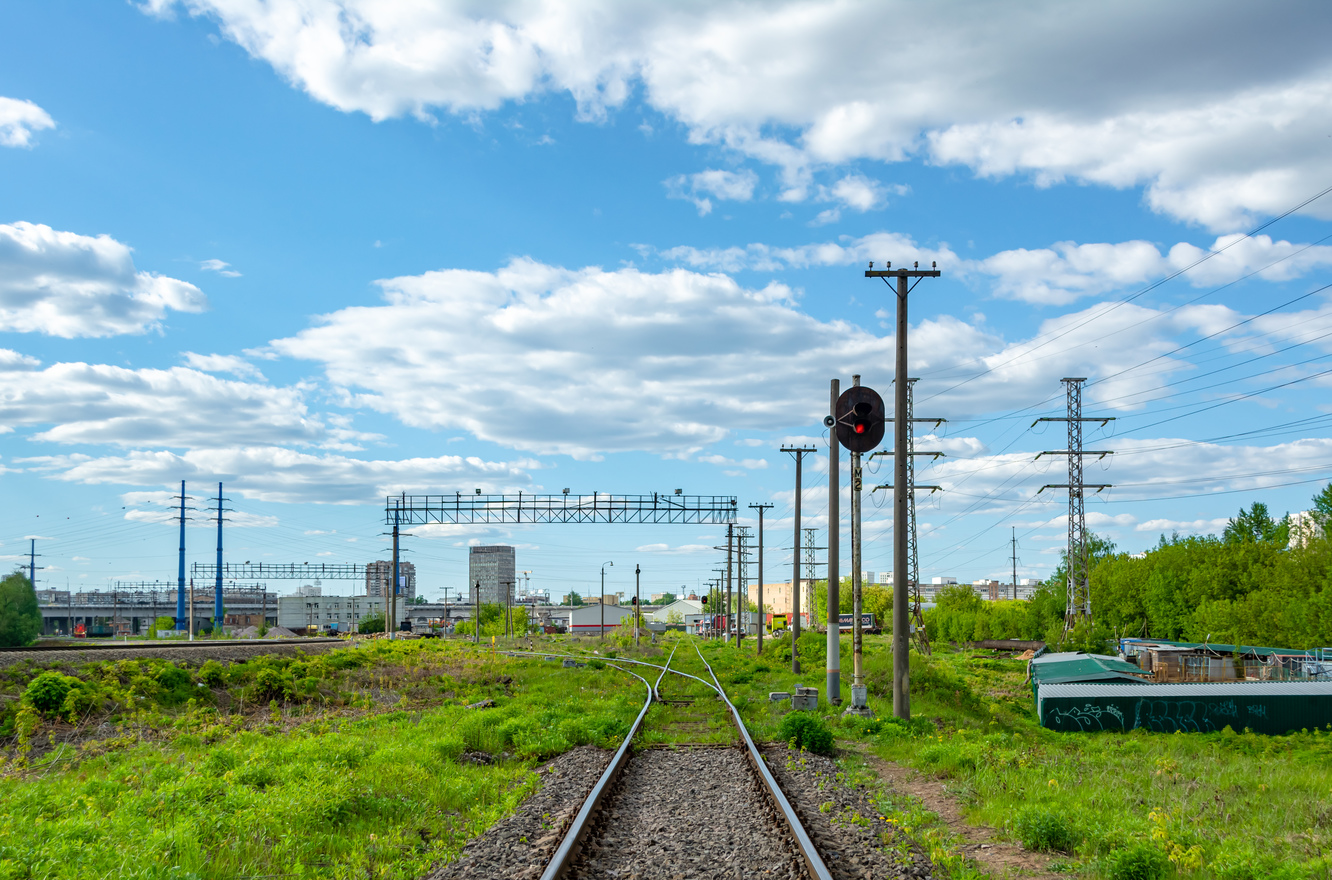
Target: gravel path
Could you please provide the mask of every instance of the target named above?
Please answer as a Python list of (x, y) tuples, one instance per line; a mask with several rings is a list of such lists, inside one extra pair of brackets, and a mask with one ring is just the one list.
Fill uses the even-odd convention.
[(805, 878), (805, 866), (794, 843), (740, 748), (696, 748), (692, 749), (650, 749), (634, 754), (598, 817), (587, 844), (574, 861), (571, 877), (601, 880), (672, 880), (735, 880), (739, 878)]
[(259, 654), (289, 654), (301, 650), (308, 654), (349, 646), (347, 642), (276, 640), (266, 641), (257, 640), (246, 644), (229, 644), (201, 647), (183, 647), (179, 644), (149, 644), (121, 649), (109, 648), (32, 651), (0, 651), (0, 668), (27, 661), (35, 665), (78, 664), (89, 662), (152, 658), (203, 662), (210, 659), (222, 661), (243, 661)]
[[(781, 745), (759, 747), (771, 771), (799, 816), (836, 880), (899, 878), (906, 880), (932, 880), (936, 875), (927, 856), (882, 818), (862, 789), (853, 787), (838, 778), (840, 771), (833, 760), (817, 755), (793, 751)], [(894, 844), (908, 852), (909, 856), (900, 855), (885, 847)]]
[(537, 879), (557, 847), (573, 817), (610, 760), (612, 752), (585, 746), (571, 750), (537, 769), (545, 776), (543, 785), (513, 815), (502, 820), (482, 835), (469, 842), (458, 859), (435, 869), (424, 880), (461, 880), (465, 878), (517, 878), (527, 880)]

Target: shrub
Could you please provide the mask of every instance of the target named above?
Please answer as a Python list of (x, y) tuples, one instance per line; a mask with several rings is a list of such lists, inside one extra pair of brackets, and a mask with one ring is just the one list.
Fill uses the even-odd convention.
[(58, 672), (50, 671), (41, 674), (30, 682), (24, 692), (24, 701), (45, 715), (53, 715), (61, 711), (65, 700), (70, 691), (73, 679)]
[(1103, 859), (1102, 866), (1105, 874), (1109, 880), (1160, 880), (1168, 875), (1170, 866), (1169, 861), (1163, 853), (1144, 844), (1138, 844), (1127, 847), (1113, 850)]
[(606, 664), (601, 659), (593, 659), (588, 661), (589, 668), (599, 670), (606, 668)]
[(215, 660), (208, 660), (203, 665), (200, 670), (199, 676), (201, 681), (211, 688), (218, 688), (224, 686), (226, 681), (226, 669), (222, 664)]
[(1052, 807), (1029, 807), (1019, 812), (1014, 820), (1013, 829), (1021, 842), (1028, 850), (1071, 852), (1080, 839), (1070, 822), (1062, 812)]
[(806, 750), (817, 754), (830, 755), (833, 750), (833, 735), (821, 719), (803, 712), (791, 712), (782, 719), (779, 729), (779, 736), (792, 747)]

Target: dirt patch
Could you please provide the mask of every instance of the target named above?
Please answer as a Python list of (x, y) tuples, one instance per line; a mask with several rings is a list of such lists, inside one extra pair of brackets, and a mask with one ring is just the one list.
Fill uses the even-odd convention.
[(1020, 880), (1061, 880), (1072, 875), (1050, 871), (1049, 865), (1054, 859), (1043, 854), (1026, 850), (1019, 844), (999, 840), (995, 830), (988, 826), (971, 824), (964, 818), (957, 798), (948, 793), (943, 782), (896, 763), (882, 759), (861, 746), (856, 752), (865, 759), (871, 769), (893, 788), (917, 799), (930, 811), (937, 815), (950, 831), (964, 842), (956, 849), (993, 877)]

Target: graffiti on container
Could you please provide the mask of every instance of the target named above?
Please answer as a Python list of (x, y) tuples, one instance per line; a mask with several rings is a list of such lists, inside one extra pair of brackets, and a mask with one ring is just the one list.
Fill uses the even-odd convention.
[(1115, 706), (1099, 706), (1085, 703), (1082, 707), (1072, 707), (1065, 709), (1057, 707), (1050, 707), (1050, 728), (1058, 730), (1071, 729), (1075, 726), (1082, 731), (1095, 730), (1104, 730), (1109, 716), (1113, 716), (1117, 720), (1110, 729), (1122, 729), (1124, 725), (1123, 713)]
[(1265, 718), (1267, 717), (1266, 706), (1261, 704), (1252, 705), (1252, 704), (1247, 707), (1249, 714)]
[(1149, 729), (1160, 732), (1186, 731), (1195, 732), (1217, 731), (1239, 717), (1238, 707), (1233, 700), (1215, 701), (1171, 701), (1139, 699), (1136, 706), (1134, 727)]

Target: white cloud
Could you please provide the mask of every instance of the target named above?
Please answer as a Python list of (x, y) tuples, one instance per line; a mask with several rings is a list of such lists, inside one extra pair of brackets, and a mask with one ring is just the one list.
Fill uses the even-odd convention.
[[(736, 466), (749, 470), (768, 468), (768, 462), (763, 459), (746, 459), (738, 461), (718, 454), (700, 455), (698, 461), (715, 465)], [(730, 473), (738, 473), (743, 474), (743, 470)]]
[(678, 175), (664, 181), (670, 198), (685, 199), (694, 203), (700, 216), (709, 215), (713, 206), (710, 197), (720, 200), (751, 201), (758, 178), (754, 172), (747, 170), (737, 172), (712, 169), (689, 175)]
[(254, 379), (262, 381), (263, 377), (260, 371), (247, 361), (238, 356), (213, 354), (209, 355), (203, 355), (192, 352), (183, 352), (186, 364), (193, 369), (205, 372), (227, 372), (242, 378)]
[(924, 263), (935, 261), (946, 267), (957, 267), (966, 263), (945, 244), (934, 247), (926, 247), (915, 242), (910, 236), (898, 233), (878, 232), (858, 238), (843, 236), (837, 241), (814, 243), (790, 247), (781, 247), (760, 243), (722, 248), (696, 248), (689, 246), (678, 246), (662, 251), (641, 245), (636, 247), (645, 256), (652, 255), (701, 270), (732, 272), (747, 270), (768, 272), (824, 266), (852, 265), (873, 260), (880, 264), (887, 260), (901, 266), (913, 261)]
[[(495, 273), (447, 270), (381, 281), (385, 304), (344, 309), (317, 319), (315, 326), (270, 346), (287, 356), (317, 361), (347, 405), (389, 412), (411, 427), (468, 431), (480, 439), (523, 450), (588, 458), (614, 451), (638, 450), (686, 458), (735, 431), (776, 430), (811, 423), (821, 417), (828, 376), (863, 372), (866, 364), (881, 364), (865, 383), (885, 387), (890, 383), (893, 341), (842, 321), (820, 321), (799, 311), (790, 288), (774, 283), (760, 289), (745, 288), (727, 276), (674, 270), (653, 274), (638, 270), (563, 269), (520, 258)], [(1219, 331), (1242, 317), (1224, 306), (1190, 306), (1170, 312), (1129, 304), (1108, 311), (1104, 303), (1044, 321), (1035, 337), (1008, 342), (981, 321), (970, 323), (947, 315), (923, 320), (912, 328), (911, 369), (922, 377), (917, 400), (929, 403), (929, 414), (955, 419), (1030, 406), (1060, 392), (1052, 376), (1108, 377), (1160, 355), (1150, 371), (1129, 371), (1088, 388), (1087, 401), (1122, 409), (1135, 409), (1166, 376), (1191, 368), (1182, 355), (1170, 355), (1182, 334)], [(1256, 322), (1251, 329), (1267, 335), (1303, 333), (1283, 314), (1281, 327)], [(1332, 320), (1331, 306), (1298, 317), (1303, 328)], [(933, 401), (944, 384), (977, 373), (983, 374)], [(1251, 333), (1224, 336), (1228, 344), (1252, 347)]]
[(244, 443), (285, 443), (312, 444), (327, 441), (329, 433), (323, 424), (307, 412), (302, 387), (278, 387), (223, 379), (185, 368), (139, 370), (82, 362), (58, 363), (40, 370), (37, 361), (0, 349), (0, 421), (8, 425), (49, 426), (33, 439), (61, 443), (110, 444), (129, 447), (166, 446), (212, 447)]
[(159, 327), (168, 309), (198, 313), (207, 307), (207, 299), (197, 287), (184, 281), (135, 270), (130, 248), (104, 234), (94, 237), (58, 231), (44, 225), (20, 222), (0, 225), (0, 330), (41, 333), (62, 337), (100, 337), (143, 332)]
[(638, 546), (633, 552), (653, 553), (665, 555), (683, 555), (716, 552), (711, 545), (691, 544), (686, 544), (673, 547), (664, 543), (657, 543)]
[(32, 134), (36, 131), (53, 128), (56, 124), (47, 112), (30, 100), (21, 100), (0, 96), (0, 145), (12, 147), (28, 147), (32, 145)]
[(216, 259), (209, 259), (201, 262), (200, 267), (203, 270), (216, 272), (225, 277), (241, 277), (241, 273), (231, 268), (230, 264), (224, 261)]
[(1228, 524), (1228, 519), (1223, 517), (1212, 519), (1199, 519), (1188, 521), (1183, 521), (1167, 519), (1154, 519), (1138, 524), (1136, 530), (1142, 532), (1197, 534), (1203, 535), (1210, 534), (1218, 535), (1222, 533)]
[(445, 456), (396, 460), (362, 460), (334, 454), (315, 455), (278, 447), (254, 446), (186, 451), (180, 454), (167, 451), (132, 451), (123, 456), (92, 458), (85, 455), (42, 456), (23, 460), (32, 470), (44, 472), (56, 479), (87, 484), (174, 486), (182, 479), (207, 483), (225, 482), (227, 492), (249, 500), (284, 503), (380, 504), (386, 496), (406, 492), (436, 491), (461, 486), (495, 493), (531, 485), (527, 470), (534, 462), (488, 462), (475, 457)]
[[(693, 143), (717, 144), (780, 168), (788, 199), (806, 199), (813, 170), (868, 159), (892, 162), (918, 157), (942, 164), (962, 164), (987, 177), (1028, 175), (1040, 186), (1067, 180), (1117, 187), (1143, 187), (1153, 209), (1228, 232), (1253, 214), (1274, 213), (1309, 196), (1309, 182), (1332, 179), (1324, 122), (1332, 109), (1332, 83), (1324, 39), (1330, 12), (1320, 4), (1234, 4), (1207, 7), (1207, 28), (1200, 30), (1194, 6), (1133, 1), (1113, 4), (916, 4), (900, 0), (877, 5), (799, 0), (769, 3), (633, 4), (598, 1), (475, 5), (456, 3), (387, 4), (364, 0), (147, 0), (145, 9), (163, 15), (178, 7), (217, 20), (223, 33), (314, 98), (341, 110), (365, 112), (377, 120), (411, 113), (426, 120), (437, 110), (468, 116), (555, 90), (573, 95), (583, 119), (599, 119), (626, 102), (639, 83), (645, 103), (685, 126)], [(913, 39), (884, 52), (881, 21), (911, 20)], [(1319, 203), (1307, 211), (1332, 217), (1332, 205)]]

